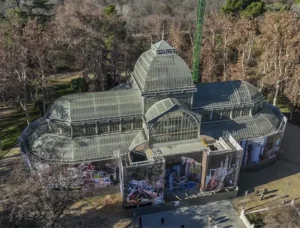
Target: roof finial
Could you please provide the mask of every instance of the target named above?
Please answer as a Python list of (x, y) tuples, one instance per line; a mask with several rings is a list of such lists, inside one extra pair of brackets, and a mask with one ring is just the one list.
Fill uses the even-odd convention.
[(162, 40), (164, 40), (164, 32), (162, 32)]

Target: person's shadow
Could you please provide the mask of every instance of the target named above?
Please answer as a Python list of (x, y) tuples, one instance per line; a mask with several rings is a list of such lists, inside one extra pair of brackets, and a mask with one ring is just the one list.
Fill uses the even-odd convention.
[(218, 224), (224, 223), (230, 220), (227, 218), (225, 217), (227, 216), (222, 216), (220, 217), (219, 217), (215, 219), (215, 223)]

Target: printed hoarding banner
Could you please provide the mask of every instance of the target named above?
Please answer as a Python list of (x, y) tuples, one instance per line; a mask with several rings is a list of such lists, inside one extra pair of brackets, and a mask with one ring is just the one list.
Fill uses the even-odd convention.
[(240, 168), (241, 156), (241, 151), (237, 152), (232, 152), (220, 154), (211, 154), (207, 156), (207, 162), (206, 166), (207, 168), (206, 173), (204, 191), (217, 191), (227, 187), (232, 187), (236, 186), (239, 172)]
[(200, 182), (201, 178), (201, 168), (202, 170), (201, 164), (192, 158), (181, 156), (179, 161), (175, 160), (172, 164), (168, 164), (166, 168), (166, 174), (165, 178), (166, 186), (166, 190), (172, 191), (189, 189), (197, 187), (199, 187)]
[(124, 198), (124, 207), (137, 206), (151, 204), (159, 204), (163, 202), (164, 190), (164, 162), (163, 161), (150, 164), (140, 165), (136, 167), (124, 167), (124, 178), (123, 182), (124, 186), (123, 198)]
[(244, 165), (257, 163), (261, 160), (261, 158), (264, 148), (266, 140), (265, 136), (260, 138), (252, 139), (247, 140), (247, 142), (245, 146), (244, 155), (244, 161), (243, 163)]
[(38, 177), (39, 177), (44, 184), (52, 188), (59, 188), (63, 187), (70, 188), (82, 188), (83, 190), (92, 191), (96, 190), (113, 185), (117, 184), (119, 181), (119, 163), (117, 158), (113, 160), (97, 162), (84, 162), (80, 164), (72, 166), (70, 165), (56, 165), (39, 162), (34, 163), (34, 168)]

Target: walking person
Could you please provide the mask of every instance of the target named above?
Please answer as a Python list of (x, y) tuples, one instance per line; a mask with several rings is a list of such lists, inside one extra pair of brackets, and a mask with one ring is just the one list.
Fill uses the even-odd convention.
[(161, 225), (164, 225), (165, 219), (163, 218), (161, 218)]
[(261, 194), (260, 200), (262, 200), (260, 201), (264, 200), (264, 194)]
[(211, 224), (214, 225), (214, 217), (212, 217), (212, 220)]
[(210, 214), (208, 217), (209, 225), (211, 225), (212, 221), (212, 216)]
[(142, 217), (140, 215), (139, 220), (139, 228), (142, 228)]

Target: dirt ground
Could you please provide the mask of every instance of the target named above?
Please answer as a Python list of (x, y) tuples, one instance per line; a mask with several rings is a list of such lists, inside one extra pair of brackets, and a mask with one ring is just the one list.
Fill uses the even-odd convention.
[(79, 227), (79, 222), (82, 221), (82, 227), (93, 228), (99, 227), (126, 228), (124, 227), (131, 228), (132, 226), (132, 218), (127, 218), (122, 207), (122, 201), (120, 193), (115, 194), (105, 195), (103, 192), (103, 196), (95, 197), (89, 197), (85, 199), (75, 203), (71, 208), (69, 212), (65, 217), (66, 223), (66, 227)]

